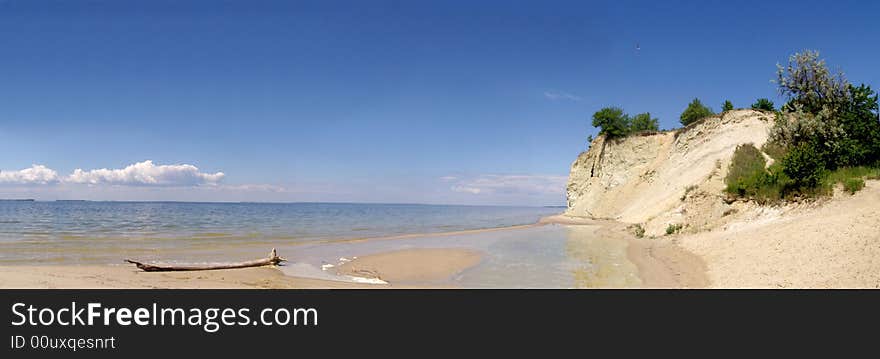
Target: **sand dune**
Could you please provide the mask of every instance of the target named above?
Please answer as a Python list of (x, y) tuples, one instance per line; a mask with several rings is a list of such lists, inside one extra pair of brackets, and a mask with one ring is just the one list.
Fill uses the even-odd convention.
[(853, 195), (840, 193), (825, 203), (788, 209), (767, 210), (763, 215), (736, 222), (709, 232), (682, 236), (678, 241), (680, 246), (701, 256), (706, 260), (711, 286), (729, 288), (880, 288), (880, 188), (880, 181), (867, 181), (865, 189)]

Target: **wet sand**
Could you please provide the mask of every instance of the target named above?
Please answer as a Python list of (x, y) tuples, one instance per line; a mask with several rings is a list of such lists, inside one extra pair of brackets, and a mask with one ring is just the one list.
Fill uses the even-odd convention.
[(481, 257), (480, 252), (458, 249), (415, 249), (383, 253), (361, 257), (338, 268), (339, 274), (367, 278), (379, 278), (387, 284), (375, 284), (328, 280), (287, 276), (275, 267), (268, 267), (221, 270), (178, 272), (143, 272), (132, 266), (107, 265), (103, 266), (8, 266), (0, 267), (0, 288), (17, 288), (21, 289), (40, 288), (58, 289), (73, 288), (90, 289), (123, 288), (140, 289), (144, 288), (199, 289), (286, 289), (382, 288), (449, 287), (447, 283), (450, 277), (478, 263)]
[(686, 250), (673, 241), (662, 239), (637, 238), (631, 233), (626, 224), (609, 220), (603, 220), (561, 215), (544, 217), (540, 222), (547, 224), (554, 223), (577, 226), (584, 225), (591, 225), (598, 226), (596, 237), (626, 243), (626, 259), (636, 266), (639, 281), (638, 285), (622, 285), (616, 287), (662, 288), (704, 288), (709, 286), (706, 264), (702, 257)]
[(466, 249), (408, 249), (363, 256), (337, 267), (337, 274), (368, 278), (375, 278), (393, 284), (422, 285), (445, 285), (450, 281), (451, 277), (479, 263), (482, 256), (480, 252)]
[(707, 269), (706, 265), (702, 258), (672, 243), (649, 239), (632, 239), (627, 250), (628, 257), (638, 268), (639, 274), (643, 288), (704, 288), (709, 286), (709, 280), (706, 273)]

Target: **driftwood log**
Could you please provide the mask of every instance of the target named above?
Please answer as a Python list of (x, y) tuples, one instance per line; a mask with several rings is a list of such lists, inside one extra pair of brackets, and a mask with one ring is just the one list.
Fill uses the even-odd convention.
[(196, 271), (209, 270), (232, 269), (239, 268), (258, 267), (270, 265), (277, 265), (287, 260), (278, 256), (274, 247), (268, 257), (263, 259), (233, 263), (223, 263), (207, 265), (157, 265), (147, 264), (129, 259), (125, 259), (126, 262), (134, 264), (141, 270), (149, 272), (176, 271)]

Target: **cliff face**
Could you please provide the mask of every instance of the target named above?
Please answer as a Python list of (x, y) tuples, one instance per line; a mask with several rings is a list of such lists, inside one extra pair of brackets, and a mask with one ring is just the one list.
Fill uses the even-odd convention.
[(706, 119), (699, 123), (678, 131), (608, 140), (601, 136), (594, 140), (589, 150), (580, 154), (572, 165), (567, 187), (568, 215), (615, 219), (623, 222), (644, 224), (647, 234), (661, 234), (669, 223), (684, 223), (690, 226), (706, 226), (729, 210), (721, 199), (721, 193), (724, 187), (723, 179), (736, 145), (751, 143), (760, 148), (767, 139), (768, 130), (773, 121), (773, 115), (754, 110), (736, 110)]

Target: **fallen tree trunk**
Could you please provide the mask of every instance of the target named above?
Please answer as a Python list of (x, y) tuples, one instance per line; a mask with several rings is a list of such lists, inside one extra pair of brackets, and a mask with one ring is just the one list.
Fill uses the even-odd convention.
[(278, 256), (274, 247), (267, 258), (251, 261), (232, 263), (225, 263), (206, 265), (157, 265), (147, 264), (129, 259), (125, 259), (126, 262), (134, 264), (141, 270), (149, 272), (176, 271), (196, 271), (209, 270), (232, 269), (239, 268), (258, 267), (270, 265), (277, 265), (287, 260)]

